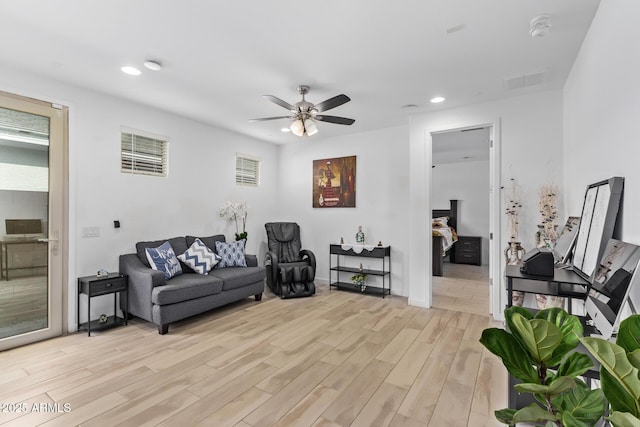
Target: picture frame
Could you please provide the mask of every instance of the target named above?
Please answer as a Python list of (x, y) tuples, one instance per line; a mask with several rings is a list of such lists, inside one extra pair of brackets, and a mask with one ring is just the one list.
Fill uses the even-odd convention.
[(338, 208), (342, 207), (351, 208), (356, 208), (356, 156), (349, 156), (345, 157), (320, 159), (313, 161), (312, 202), (312, 208)]

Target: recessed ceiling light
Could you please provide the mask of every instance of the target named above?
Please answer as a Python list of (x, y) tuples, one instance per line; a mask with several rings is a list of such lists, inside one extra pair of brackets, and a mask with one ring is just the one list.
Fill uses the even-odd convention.
[(406, 104), (401, 107), (401, 109), (413, 109), (417, 108), (417, 105), (415, 104)]
[(281, 132), (288, 133), (292, 131), (287, 127), (283, 127), (285, 128), (281, 128)]
[(439, 96), (433, 98), (429, 101), (432, 103), (440, 103), (446, 100), (444, 99), (446, 98)]
[(158, 61), (153, 60), (149, 60), (144, 62), (144, 66), (148, 69), (154, 71), (160, 71), (162, 68), (162, 64)]
[(132, 66), (123, 66), (122, 68), (121, 66), (121, 71), (127, 74), (131, 75), (136, 76), (141, 74), (141, 71), (136, 68)]

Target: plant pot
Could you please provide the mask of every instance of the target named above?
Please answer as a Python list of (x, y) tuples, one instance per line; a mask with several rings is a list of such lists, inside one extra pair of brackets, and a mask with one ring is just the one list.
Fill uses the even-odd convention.
[(236, 233), (235, 236), (236, 241), (241, 241), (239, 240), (245, 239), (246, 241), (248, 233), (247, 232), (243, 232), (241, 233)]

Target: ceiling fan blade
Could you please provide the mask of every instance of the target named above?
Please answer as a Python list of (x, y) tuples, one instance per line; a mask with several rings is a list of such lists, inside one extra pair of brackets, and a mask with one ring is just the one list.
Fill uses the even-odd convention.
[(349, 97), (343, 94), (340, 94), (317, 104), (314, 107), (317, 112), (321, 112), (329, 110), (337, 107), (346, 103), (350, 101)]
[(259, 118), (253, 119), (249, 119), (249, 122), (268, 121), (272, 120), (285, 119), (290, 119), (293, 117), (289, 116), (278, 116), (276, 117)]
[(350, 125), (354, 123), (355, 121), (354, 119), (335, 116), (321, 115), (317, 115), (313, 118), (316, 120), (331, 123), (345, 125)]
[(263, 95), (263, 97), (278, 105), (283, 107), (291, 111), (296, 111), (296, 107), (279, 98), (272, 95)]

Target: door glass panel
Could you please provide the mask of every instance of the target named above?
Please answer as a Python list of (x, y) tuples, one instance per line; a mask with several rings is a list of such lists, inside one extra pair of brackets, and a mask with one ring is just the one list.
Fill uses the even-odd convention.
[(49, 137), (50, 121), (48, 117), (0, 107), (0, 281), (0, 339), (49, 328), (49, 317), (48, 243), (45, 239), (48, 235), (49, 201)]

